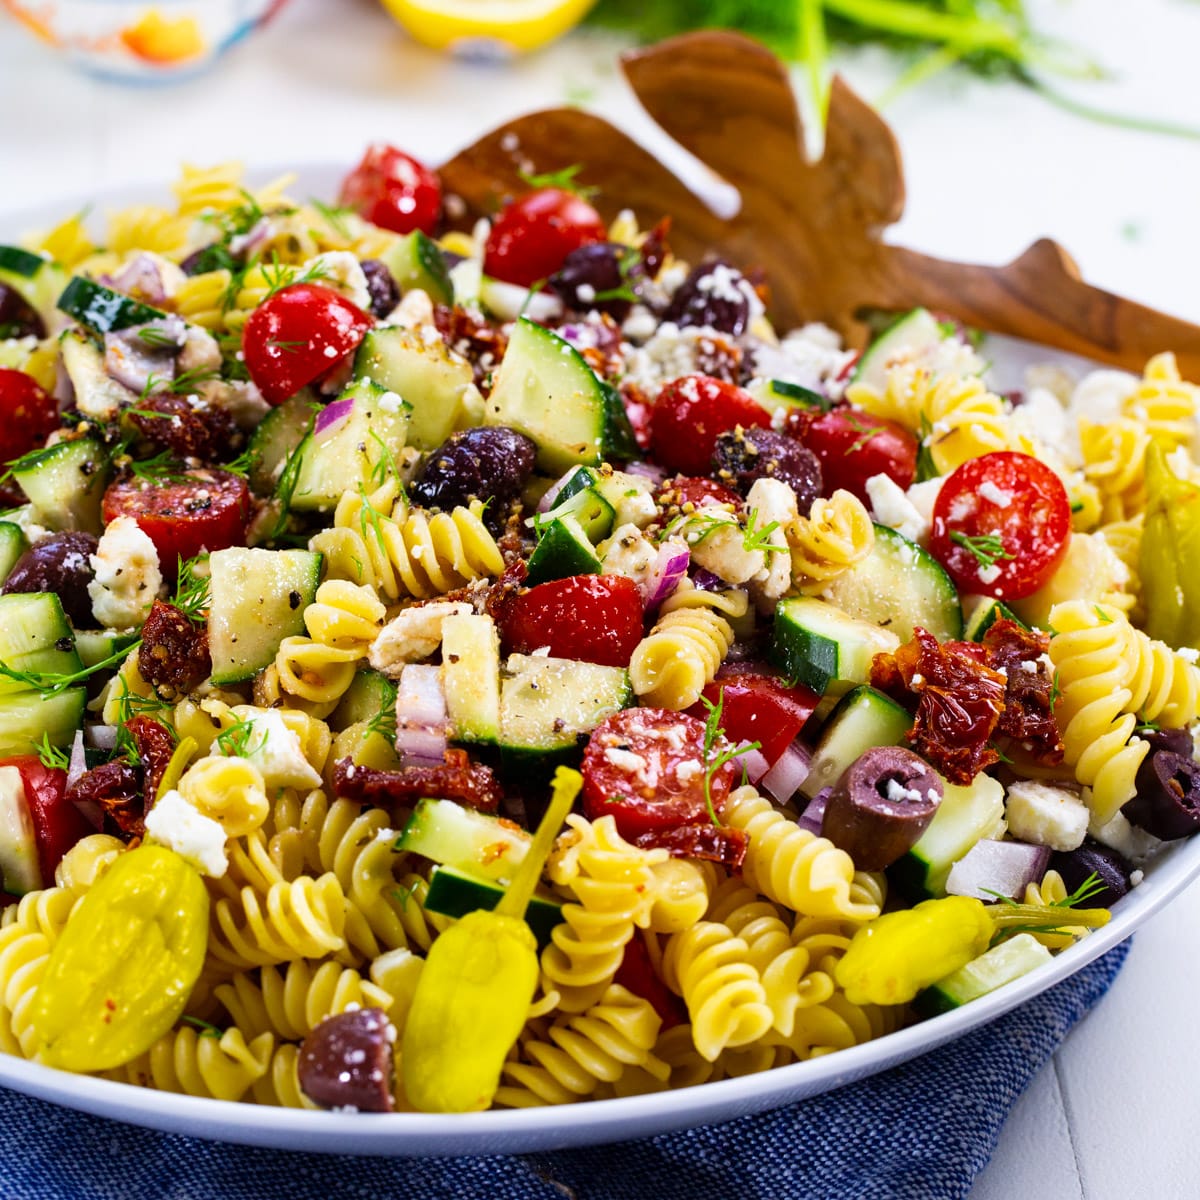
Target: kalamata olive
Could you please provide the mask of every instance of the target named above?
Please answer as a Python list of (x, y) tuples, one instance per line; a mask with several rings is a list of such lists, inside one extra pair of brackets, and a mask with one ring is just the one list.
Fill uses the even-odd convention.
[(929, 825), (943, 797), (942, 782), (933, 769), (913, 752), (900, 747), (874, 747), (863, 754), (846, 770), (826, 801), (821, 828), (822, 835), (849, 854), (858, 868), (872, 871), (885, 869), (910, 849)]
[(98, 540), (94, 535), (84, 532), (61, 532), (47, 535), (38, 541), (17, 560), (0, 590), (3, 594), (51, 592), (59, 596), (65, 613), (75, 628), (91, 628), (95, 623), (87, 586), (94, 575), (89, 556), (97, 551)]
[(1144, 740), (1151, 744), (1152, 750), (1161, 750), (1191, 758), (1194, 752), (1194, 743), (1191, 735), (1186, 728), (1156, 730), (1142, 735)]
[(387, 317), (395, 308), (400, 300), (400, 290), (392, 273), (385, 263), (376, 259), (365, 259), (360, 264), (367, 281), (368, 292), (370, 296), (370, 313), (381, 319)]
[(473, 499), (493, 502), (489, 507), (489, 516), (495, 516), (510, 500), (518, 495), (532, 473), (536, 455), (536, 444), (524, 434), (504, 426), (486, 426), (455, 432), (428, 459), (410, 487), (410, 494), (415, 503), (448, 511)]
[(304, 1039), (298, 1063), (298, 1077), (301, 1088), (308, 1097), (324, 1107), (370, 1112), (391, 1112), (394, 1105), (391, 1090), (395, 1032), (382, 1008), (364, 1008), (326, 1017)]
[(663, 320), (681, 326), (704, 326), (735, 336), (745, 332), (750, 319), (750, 303), (747, 291), (749, 286), (738, 270), (722, 260), (711, 260), (695, 266), (676, 291), (663, 316)]
[(1089, 838), (1078, 849), (1068, 852), (1055, 852), (1049, 866), (1060, 874), (1069, 892), (1075, 892), (1090, 876), (1095, 875), (1102, 887), (1083, 900), (1082, 907), (1109, 907), (1129, 891), (1132, 866), (1120, 853)]
[(44, 337), (46, 332), (44, 324), (39, 315), (17, 290), (0, 283), (0, 340), (11, 338), (21, 338), (29, 336), (40, 338)]
[(1189, 743), (1189, 753), (1181, 754), (1161, 749), (1154, 750), (1144, 759), (1137, 772), (1135, 797), (1122, 808), (1122, 813), (1131, 823), (1158, 838), (1169, 840), (1188, 836), (1200, 829), (1200, 765), (1193, 760), (1190, 751), (1190, 737), (1184, 731)]
[[(576, 248), (568, 255), (559, 271), (550, 278), (549, 287), (561, 297), (567, 308), (580, 312), (594, 310), (606, 312), (619, 321), (627, 315), (632, 305), (628, 297), (629, 283), (622, 268), (623, 257), (631, 254), (627, 248), (613, 243), (593, 243)], [(641, 262), (634, 256), (631, 260), (634, 269), (641, 271)], [(614, 292), (622, 292), (622, 296), (613, 296)]]
[(755, 427), (730, 431), (718, 435), (713, 457), (713, 468), (717, 479), (746, 495), (756, 480), (765, 477), (775, 478), (791, 487), (795, 493), (801, 514), (806, 513), (821, 491), (822, 477), (820, 464), (815, 454), (797, 440), (767, 428)]

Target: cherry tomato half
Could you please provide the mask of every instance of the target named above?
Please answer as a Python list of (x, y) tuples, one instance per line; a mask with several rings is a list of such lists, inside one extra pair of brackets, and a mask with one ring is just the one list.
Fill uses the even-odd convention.
[(887, 474), (901, 489), (907, 489), (915, 478), (919, 443), (912, 433), (897, 423), (873, 416), (861, 410), (846, 406), (825, 411), (796, 409), (788, 414), (786, 432), (800, 439), (820, 460), (825, 495), (839, 488), (849, 491), (869, 505), (866, 481), (876, 474)]
[(262, 303), (249, 318), (244, 331), (243, 346), (246, 367), (266, 401), (277, 406), (333, 368), (359, 345), (374, 319), (332, 289), (317, 284), (299, 283), (284, 287)]
[(688, 1020), (687, 1010), (681, 998), (672, 993), (655, 970), (646, 945), (641, 936), (636, 931), (634, 936), (626, 943), (621, 962), (614, 976), (614, 982), (649, 1002), (662, 1021), (661, 1029), (665, 1030), (684, 1023)]
[(245, 480), (236, 474), (215, 468), (202, 468), (185, 472), (182, 478), (161, 482), (132, 478), (118, 479), (107, 488), (102, 503), (102, 514), (106, 524), (120, 516), (132, 517), (155, 545), (163, 575), (174, 576), (178, 559), (190, 559), (204, 550), (211, 551), (244, 544), (251, 508), (249, 488)]
[(0, 370), (0, 465), (18, 458), (39, 446), (60, 424), (57, 402), (29, 375), (19, 370), (4, 368)]
[(401, 234), (418, 230), (432, 237), (437, 227), (442, 209), (442, 189), (437, 175), (418, 160), (395, 147), (384, 143), (375, 143), (368, 147), (361, 162), (348, 174), (342, 184), (339, 198), (340, 204), (353, 209), (375, 225)]
[(536, 190), (519, 197), (502, 210), (494, 222), (485, 247), (484, 272), (493, 278), (526, 287), (547, 279), (561, 267), (568, 254), (584, 245), (607, 240), (607, 230), (596, 209), (578, 194), (564, 189), (551, 187)]
[(1071, 525), (1070, 503), (1063, 483), (1052, 469), (1027, 454), (1006, 451), (987, 454), (962, 464), (946, 480), (934, 505), (930, 534), (930, 550), (963, 590), (1003, 599), (1019, 599), (1041, 588), (1049, 579), (1067, 552)]
[(705, 375), (693, 374), (672, 380), (663, 387), (656, 399), (650, 422), (652, 447), (659, 462), (669, 469), (691, 476), (702, 476), (710, 473), (717, 436), (738, 427), (770, 427), (771, 415), (744, 390), (731, 383)]
[(643, 604), (636, 583), (621, 575), (578, 575), (544, 583), (516, 596), (505, 617), (502, 631), (507, 647), (524, 654), (547, 645), (551, 656), (626, 668), (643, 632)]
[(17, 756), (0, 761), (0, 766), (14, 766), (20, 773), (34, 831), (43, 886), (52, 886), (54, 878), (54, 872), (63, 855), (83, 837), (95, 831), (75, 804), (65, 799), (66, 771), (48, 768), (36, 756)]
[[(721, 704), (720, 726), (728, 740), (735, 744), (757, 741), (767, 762), (773, 765), (797, 736), (817, 706), (820, 697), (802, 684), (790, 686), (763, 665), (747, 664), (726, 664), (719, 671), (716, 679), (705, 687), (702, 694), (712, 704)], [(703, 721), (708, 711), (702, 703), (689, 712)]]
[[(592, 820), (610, 813), (623, 837), (631, 840), (642, 834), (710, 821), (705, 795), (705, 724), (691, 715), (640, 706), (622, 711), (606, 719), (593, 731), (584, 754), (582, 770), (585, 815)], [(709, 778), (709, 792), (714, 808), (719, 811), (732, 785), (735, 767), (728, 761)]]

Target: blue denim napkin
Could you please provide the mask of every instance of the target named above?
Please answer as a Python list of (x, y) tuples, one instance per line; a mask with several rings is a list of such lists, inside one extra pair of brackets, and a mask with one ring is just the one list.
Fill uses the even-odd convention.
[(1128, 942), (994, 1023), (917, 1060), (850, 1086), (772, 1113), (638, 1141), (559, 1152), (507, 1157), (399, 1160), (278, 1152), (163, 1134), (83, 1115), (0, 1088), (0, 1126), (5, 1132), (0, 1161), (0, 1197), (22, 1200), (327, 1200), (419, 1197), (423, 1200), (769, 1200), (948, 1200), (965, 1197), (993, 1151), (1004, 1119), (1016, 1099), (1076, 1022), (1100, 999), (1118, 973), (1128, 950)]

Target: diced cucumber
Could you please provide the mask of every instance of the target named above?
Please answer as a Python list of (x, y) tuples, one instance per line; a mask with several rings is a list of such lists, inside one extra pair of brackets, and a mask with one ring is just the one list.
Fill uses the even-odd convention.
[(495, 881), (506, 881), (512, 878), (513, 870), (524, 859), (532, 839), (530, 834), (513, 823), (443, 799), (424, 799), (419, 801), (396, 843), (396, 850), (419, 854), (441, 865), (452, 867), (468, 875)]
[(319, 433), (316, 427), (305, 439), (290, 504), (295, 511), (331, 511), (346, 492), (353, 493), (379, 479), (380, 473), (389, 471), (406, 443), (411, 409), (400, 397), (369, 379), (359, 379), (352, 383), (335, 403), (350, 405), (349, 415), (334, 428)]
[(99, 631), (76, 631), (75, 636), (75, 648), (83, 667), (89, 668), (126, 650), (138, 639), (136, 633), (120, 634), (105, 630)]
[(944, 796), (930, 824), (916, 844), (888, 870), (889, 877), (902, 893), (913, 899), (938, 898), (945, 896), (945, 884), (954, 863), (960, 859), (981, 839), (994, 834), (1004, 817), (1004, 789), (998, 780), (981, 773), (967, 787), (944, 783)]
[(920, 626), (942, 641), (961, 638), (963, 627), (962, 612), (957, 590), (943, 567), (926, 550), (888, 526), (876, 524), (874, 545), (870, 554), (830, 582), (823, 594), (828, 601), (853, 616), (890, 630), (904, 643), (912, 638), (914, 627)]
[(780, 409), (827, 410), (831, 403), (822, 395), (799, 384), (788, 381), (771, 379), (758, 379), (747, 388), (759, 403), (773, 413)]
[(60, 442), (25, 456), (11, 472), (31, 503), (35, 520), (53, 531), (77, 530), (99, 534), (102, 530), (101, 503), (109, 475), (109, 458), (101, 444), (88, 437)]
[[(58, 327), (56, 317), (56, 303), (66, 281), (66, 274), (60, 265), (46, 258), (18, 247), (0, 245), (0, 283), (12, 288), (37, 312), (49, 332), (54, 333)], [(0, 329), (0, 337), (5, 336)]]
[(920, 1015), (928, 1017), (952, 1010), (981, 997), (1029, 973), (1053, 958), (1050, 950), (1029, 933), (1021, 933), (993, 947), (963, 967), (917, 995), (912, 1004)]
[(809, 774), (801, 784), (801, 791), (810, 798), (825, 787), (835, 785), (846, 770), (867, 750), (879, 746), (894, 746), (902, 743), (913, 722), (911, 715), (896, 700), (868, 686), (862, 686), (854, 689), (842, 698), (824, 727), (812, 757)]
[(486, 404), (485, 422), (515, 428), (528, 435), (538, 446), (538, 466), (551, 473), (561, 473), (578, 463), (593, 465), (600, 463), (607, 440), (609, 402), (598, 378), (575, 348), (552, 332), (522, 317), (516, 324)]
[(464, 613), (448, 616), (442, 624), (442, 681), (448, 716), (455, 741), (492, 744), (498, 740), (500, 727), (500, 641), (494, 622), (489, 616)]
[(209, 557), (211, 599), (209, 621), (210, 648), (213, 662), (212, 681), (219, 684), (245, 681), (272, 662), (283, 638), (304, 633), (303, 609), (313, 601), (319, 581), (322, 555), (307, 551), (232, 547), (213, 552)]
[(889, 326), (871, 343), (856, 365), (853, 382), (868, 385), (881, 392), (886, 388), (888, 369), (898, 357), (921, 358), (932, 352), (945, 337), (945, 330), (933, 315), (925, 308), (917, 308), (901, 316)]
[(37, 691), (25, 690), (0, 697), (0, 757), (35, 753), (45, 737), (50, 744), (60, 748), (70, 745), (77, 729), (81, 727), (87, 697), (85, 687), (72, 688), (52, 696), (45, 696)]
[(260, 495), (269, 496), (274, 492), (283, 465), (312, 429), (317, 405), (309, 393), (302, 391), (268, 413), (251, 437), (248, 448), (253, 461), (248, 477), (252, 489)]
[[(74, 644), (74, 637), (58, 596), (52, 593), (14, 593), (0, 596), (0, 662), (15, 671), (51, 674), (72, 674), (81, 670), (82, 665)], [(0, 675), (0, 697), (27, 690), (28, 684)]]
[(50, 261), (40, 255), (22, 248), (9, 245), (0, 245), (0, 276), (15, 276), (24, 279), (32, 279)]
[(6, 521), (0, 521), (0, 585), (6, 580), (16, 562), (28, 548), (28, 541), (20, 525)]
[(399, 239), (380, 254), (379, 259), (389, 269), (402, 294), (415, 288), (426, 292), (434, 302), (449, 306), (454, 303), (454, 289), (444, 255), (437, 244), (418, 229)]
[(381, 673), (371, 669), (363, 669), (358, 671), (337, 707), (327, 720), (332, 729), (340, 731), (358, 723), (371, 720), (382, 711), (394, 707), (396, 695), (396, 685)]
[(109, 421), (115, 418), (121, 410), (135, 402), (135, 394), (109, 376), (106, 369), (103, 355), (89, 337), (77, 331), (68, 331), (59, 340), (62, 363), (73, 387), (76, 405), (81, 413), (98, 421)]
[(534, 517), (534, 526), (540, 533), (554, 521), (568, 516), (576, 522), (591, 543), (597, 543), (611, 534), (615, 518), (615, 507), (605, 498), (597, 485), (573, 491), (565, 497), (560, 493), (550, 511)]
[(600, 383), (605, 405), (605, 427), (602, 448), (605, 457), (617, 460), (625, 461), (642, 458), (642, 452), (639, 446), (622, 397), (618, 389), (604, 379)]
[(426, 342), (416, 331), (386, 326), (374, 329), (365, 336), (356, 356), (354, 367), (355, 375), (371, 379), (382, 387), (399, 395), (411, 406), (407, 443), (421, 450), (433, 450), (440, 446), (453, 430), (461, 427), (464, 419), (464, 395), (473, 383), (473, 370), (466, 360), (450, 352), (441, 340)]
[(963, 635), (964, 639), (973, 642), (982, 642), (984, 635), (998, 620), (1005, 619), (1013, 621), (1024, 629), (1029, 627), (1020, 620), (1010, 608), (1001, 601), (988, 597), (980, 597), (965, 623)]
[(508, 749), (541, 752), (555, 751), (573, 747), (581, 736), (590, 733), (603, 719), (636, 702), (627, 670), (558, 658), (514, 654), (509, 657), (501, 685), (500, 714), (500, 743)]
[(167, 314), (142, 303), (82, 276), (73, 277), (58, 298), (57, 305), (60, 310), (91, 330), (102, 334), (165, 319)]
[(574, 515), (567, 514), (551, 520), (541, 527), (539, 540), (528, 561), (525, 583), (531, 587), (541, 583), (576, 575), (597, 574), (601, 571), (601, 563), (589, 538)]
[[(494, 909), (506, 891), (503, 887), (491, 881), (479, 879), (447, 866), (435, 868), (431, 876), (424, 906), (429, 911), (456, 918), (461, 917), (472, 911)], [(562, 922), (562, 903), (555, 900), (535, 895), (531, 899), (525, 913), (525, 920), (540, 945), (547, 944), (554, 926)]]
[(826, 601), (807, 597), (796, 597), (780, 601), (775, 612), (769, 658), (783, 673), (822, 694), (834, 684), (842, 687), (865, 683), (869, 679), (872, 660), (875, 654), (895, 650), (900, 644), (899, 638), (891, 631), (849, 615)]
[(43, 887), (33, 821), (20, 771), (14, 766), (2, 766), (0, 770), (0, 872), (4, 891), (10, 895), (20, 896)]

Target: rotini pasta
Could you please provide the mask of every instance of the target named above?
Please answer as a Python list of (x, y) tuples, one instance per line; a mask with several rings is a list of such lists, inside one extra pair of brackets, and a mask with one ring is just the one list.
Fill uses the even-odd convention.
[(801, 517), (786, 529), (786, 534), (790, 553), (793, 586), (802, 594), (819, 595), (832, 579), (846, 572), (870, 553), (874, 545), (874, 528), (870, 514), (860, 500), (849, 492), (839, 489), (828, 499), (814, 500), (808, 517)]
[(242, 1099), (256, 1081), (265, 1075), (271, 1063), (275, 1039), (267, 1032), (248, 1042), (240, 1029), (231, 1028), (219, 1035), (185, 1026), (164, 1035), (145, 1053), (109, 1076), (158, 1090), (233, 1101)]

